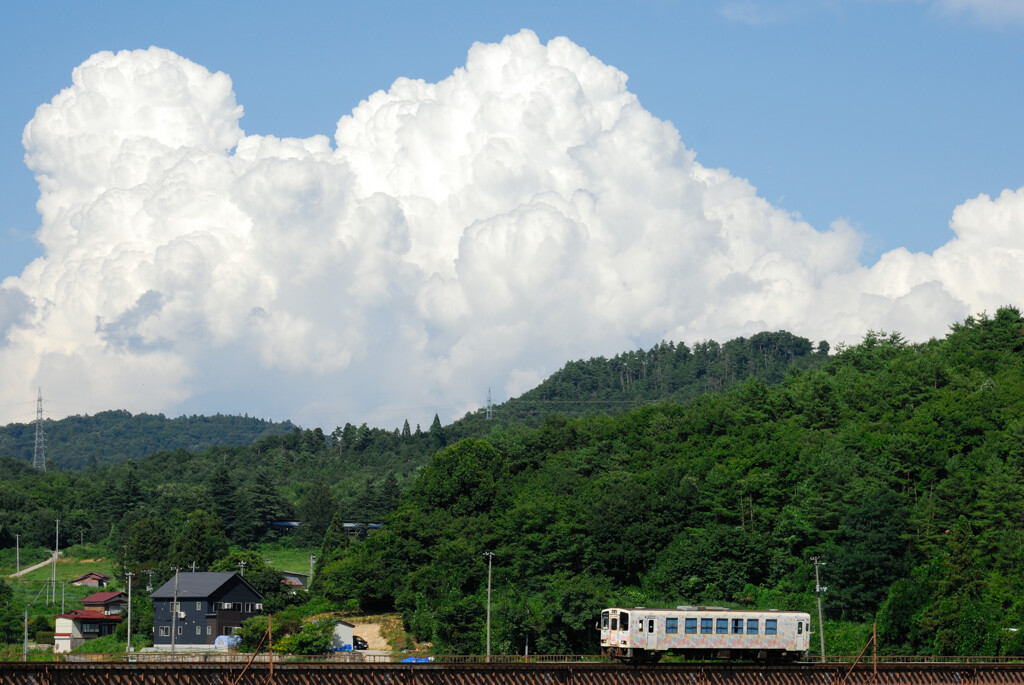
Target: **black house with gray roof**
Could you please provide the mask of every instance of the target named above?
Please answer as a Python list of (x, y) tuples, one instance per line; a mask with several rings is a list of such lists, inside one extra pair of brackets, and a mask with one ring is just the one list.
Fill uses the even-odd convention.
[(176, 651), (189, 651), (213, 649), (216, 638), (221, 635), (232, 635), (244, 620), (261, 613), (263, 597), (237, 572), (185, 572), (173, 577), (150, 595), (154, 611), (154, 647), (169, 651), (173, 646)]

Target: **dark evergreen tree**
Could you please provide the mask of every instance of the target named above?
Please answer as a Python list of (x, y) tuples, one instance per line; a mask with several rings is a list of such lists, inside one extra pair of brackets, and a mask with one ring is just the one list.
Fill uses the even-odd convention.
[(317, 481), (312, 485), (299, 503), (298, 510), (300, 525), (298, 532), (300, 540), (307, 544), (317, 544), (322, 540), (338, 508), (334, 497), (329, 486), (324, 481)]

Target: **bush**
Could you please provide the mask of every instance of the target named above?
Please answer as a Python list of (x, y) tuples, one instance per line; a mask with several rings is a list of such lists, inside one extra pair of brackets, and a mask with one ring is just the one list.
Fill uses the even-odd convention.
[(126, 643), (117, 639), (116, 635), (108, 635), (106, 636), (90, 640), (72, 650), (73, 653), (113, 654), (126, 652)]
[(34, 642), (38, 644), (46, 644), (53, 645), (55, 633), (54, 631), (37, 631), (34, 635)]
[(302, 655), (324, 654), (330, 651), (333, 645), (333, 631), (337, 622), (333, 619), (325, 618), (303, 624), (299, 632), (290, 634), (275, 643), (275, 652)]

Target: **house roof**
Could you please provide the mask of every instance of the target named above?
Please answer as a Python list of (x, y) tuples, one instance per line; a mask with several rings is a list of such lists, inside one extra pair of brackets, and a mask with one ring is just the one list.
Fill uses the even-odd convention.
[[(212, 595), (234, 578), (246, 586), (255, 594), (262, 599), (262, 595), (238, 573), (230, 572), (191, 572), (178, 574), (177, 589), (177, 600), (201, 599)], [(173, 577), (149, 595), (151, 599), (174, 599), (175, 593), (175, 578)]]
[(99, 580), (110, 580), (111, 576), (103, 573), (94, 571), (91, 571), (68, 582), (73, 583), (91, 578)]
[(94, 593), (86, 597), (81, 601), (85, 604), (106, 604), (123, 597), (126, 602), (128, 596), (124, 593), (119, 591), (111, 591), (109, 592), (100, 592)]
[(116, 622), (121, 620), (120, 616), (112, 615), (107, 615), (97, 611), (91, 610), (80, 610), (76, 609), (57, 616), (54, 618), (63, 618), (81, 621), (107, 621)]

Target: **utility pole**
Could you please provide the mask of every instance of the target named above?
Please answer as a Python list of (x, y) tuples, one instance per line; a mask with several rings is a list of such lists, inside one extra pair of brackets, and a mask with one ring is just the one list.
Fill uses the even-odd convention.
[(820, 650), (820, 659), (823, 664), (826, 660), (825, 651), (824, 628), (823, 624), (821, 594), (827, 591), (828, 587), (824, 587), (820, 584), (819, 567), (826, 564), (820, 561), (820, 557), (813, 557), (811, 559), (815, 566), (817, 604), (819, 622)]
[(59, 517), (56, 521), (56, 533), (55, 546), (52, 567), (52, 590), (53, 600), (55, 604), (56, 572), (57, 561), (59, 557)]
[(135, 574), (131, 572), (127, 572), (128, 582), (128, 605), (127, 628), (127, 640), (126, 653), (131, 653), (131, 636), (132, 600), (132, 578)]
[(23, 651), (23, 657), (22, 661), (27, 663), (28, 643), (28, 610), (31, 604), (26, 604), (24, 612), (24, 628)]
[(171, 652), (175, 653), (176, 633), (176, 622), (178, 611), (178, 592), (179, 570), (176, 566), (175, 570), (175, 580), (173, 600), (171, 610), (172, 608), (171, 637)]
[(244, 560), (240, 560), (237, 565), (239, 566), (241, 573), (241, 575), (244, 579), (244, 574), (245, 568), (248, 564)]
[(490, 663), (491, 633), (491, 585), (493, 552), (485, 552), (484, 554), (488, 559), (488, 573), (487, 596), (486, 634), (486, 652), (485, 661)]
[(310, 589), (313, 578), (314, 566), (315, 558), (316, 560), (315, 554), (311, 554), (310, 557), (309, 576), (307, 582), (307, 591)]
[(20, 534), (16, 534), (16, 575), (20, 575)]

